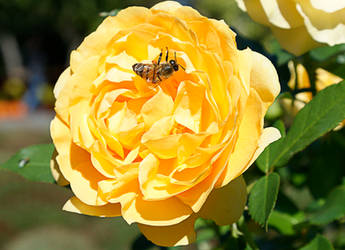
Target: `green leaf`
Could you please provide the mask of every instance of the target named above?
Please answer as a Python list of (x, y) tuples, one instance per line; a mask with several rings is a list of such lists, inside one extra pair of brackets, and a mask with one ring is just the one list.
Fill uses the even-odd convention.
[(302, 250), (333, 250), (332, 244), (328, 241), (328, 239), (321, 235), (317, 235), (310, 243), (305, 246), (299, 249)]
[[(344, 150), (339, 150), (340, 148), (345, 149), (345, 145), (340, 144), (341, 140), (345, 139), (345, 132), (343, 136), (343, 131), (335, 132), (328, 136), (327, 135), (327, 140), (322, 140), (319, 144), (318, 142), (318, 147), (312, 150), (312, 162), (311, 165), (313, 166), (308, 168), (307, 183), (310, 191), (314, 198), (324, 198), (337, 186), (341, 184), (344, 171), (343, 163), (344, 155)], [(327, 181), (325, 181), (325, 166), (329, 166), (331, 170), (327, 172)], [(336, 140), (339, 140), (339, 145)]]
[(278, 95), (276, 99), (290, 99), (290, 100), (294, 99), (294, 98), (291, 92), (287, 91), (285, 92), (283, 92)]
[(247, 242), (245, 249), (246, 250), (253, 250), (253, 249)]
[(196, 242), (198, 243), (203, 242), (208, 240), (213, 239), (217, 237), (216, 232), (211, 228), (206, 228), (202, 230), (200, 230), (198, 231), (197, 238)]
[(345, 46), (344, 44), (340, 44), (340, 45), (331, 46), (327, 46), (316, 48), (310, 51), (310, 53), (309, 53), (312, 58), (318, 61), (324, 61), (330, 58), (330, 57), (342, 52), (345, 51)]
[(9, 170), (15, 172), (29, 180), (42, 182), (53, 183), (54, 179), (51, 173), (50, 168), (50, 161), (55, 147), (51, 144), (42, 144), (40, 145), (35, 145), (22, 149), (13, 156), (6, 162), (1, 165), (1, 168)]
[(274, 227), (281, 233), (285, 235), (293, 235), (295, 234), (295, 230), (294, 226), (302, 221), (303, 221), (303, 217), (299, 214), (298, 214), (294, 216), (280, 211), (274, 210), (269, 218), (268, 223), (269, 225)]
[(285, 137), (286, 135), (285, 126), (282, 120), (279, 120), (277, 121), (272, 125), (279, 130), (281, 134), (282, 137)]
[(285, 137), (273, 143), (268, 147), (270, 152), (268, 158), (268, 163), (269, 168), (276, 166), (282, 166), (296, 153), (302, 150), (318, 138), (338, 125), (341, 121), (345, 119), (345, 80), (340, 83), (333, 85), (321, 91), (307, 104), (304, 107), (296, 116), (294, 121), (290, 129)]
[(268, 109), (265, 116), (265, 120), (271, 121), (275, 121), (276, 120), (284, 114), (283, 110), (277, 98)]
[(329, 223), (337, 219), (339, 219), (345, 216), (345, 186), (340, 186), (336, 188), (328, 195), (324, 205), (314, 214), (312, 216), (310, 219), (310, 223), (312, 224), (319, 225), (324, 225)]
[(267, 222), (270, 215), (275, 205), (279, 189), (279, 185), (280, 179), (279, 175), (276, 173), (271, 173), (270, 175), (260, 178), (255, 184), (252, 189), (250, 193), (249, 200), (249, 212), (252, 218), (261, 225), (267, 227)]
[[(258, 167), (262, 172), (266, 173), (269, 171), (270, 167), (270, 161), (269, 163), (270, 157), (270, 147), (267, 147), (260, 155), (256, 161), (256, 163)], [(280, 131), (281, 135), (282, 136), (280, 140), (282, 140), (282, 138), (286, 136), (285, 127), (284, 123), (280, 120), (278, 120), (272, 125), (275, 127)], [(275, 143), (277, 142), (274, 142), (271, 144)]]

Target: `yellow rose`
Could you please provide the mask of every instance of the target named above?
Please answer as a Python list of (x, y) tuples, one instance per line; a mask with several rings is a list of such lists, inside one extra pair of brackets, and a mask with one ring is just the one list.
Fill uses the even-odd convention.
[(332, 46), (338, 44), (345, 43), (345, 1), (341, 0), (262, 0), (236, 0), (240, 8), (245, 11), (256, 21), (270, 28), (284, 49), (296, 55), (300, 55), (313, 48), (326, 44)]
[[(296, 70), (292, 61), (289, 61), (288, 65), (290, 72), (290, 79), (287, 85), (293, 90), (306, 89), (310, 89), (311, 85), (307, 70), (305, 68), (302, 64), (297, 64)], [(310, 102), (312, 100), (313, 96), (311, 91), (304, 91), (306, 92), (296, 93), (295, 98), (293, 104), (291, 99), (283, 99), (282, 104), (287, 111), (292, 114), (296, 115), (298, 111), (304, 107), (306, 103)], [(317, 68), (315, 72), (316, 76), (315, 87), (317, 92), (318, 92), (327, 87), (331, 85), (336, 84), (342, 81), (343, 79), (321, 68)], [(341, 129), (345, 124), (345, 120), (338, 125), (335, 130)]]
[[(190, 7), (184, 7), (175, 2), (168, 1), (157, 4), (153, 8), (133, 7), (122, 10), (114, 17), (109, 17), (71, 53), (70, 67), (63, 72), (55, 86), (54, 92), (56, 99), (56, 116), (51, 125), (51, 134), (57, 151), (56, 164), (52, 164), (54, 176), (61, 183), (66, 179), (75, 195), (64, 205), (64, 210), (95, 216), (122, 216), (129, 224), (136, 223), (144, 235), (156, 244), (167, 246), (188, 244), (195, 240), (194, 223), (197, 217), (212, 219), (219, 225), (231, 224), (239, 218), (243, 211), (246, 201), (246, 186), (241, 174), (248, 168), (268, 144), (281, 136), (275, 128), (263, 128), (263, 117), (268, 107), (274, 100), (280, 90), (277, 74), (271, 62), (263, 56), (248, 49), (241, 51), (236, 49), (235, 35), (224, 22), (206, 18)], [(136, 63), (158, 61), (159, 53), (167, 47), (170, 53), (170, 59), (174, 59), (174, 51), (181, 67), (168, 78), (155, 86), (136, 74), (131, 67)]]

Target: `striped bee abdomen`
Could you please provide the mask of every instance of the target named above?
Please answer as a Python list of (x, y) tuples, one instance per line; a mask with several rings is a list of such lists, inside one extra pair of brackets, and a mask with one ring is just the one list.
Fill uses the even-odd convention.
[(154, 64), (149, 64), (137, 63), (132, 66), (134, 72), (139, 76), (149, 82), (156, 82), (154, 78), (154, 76), (156, 65)]

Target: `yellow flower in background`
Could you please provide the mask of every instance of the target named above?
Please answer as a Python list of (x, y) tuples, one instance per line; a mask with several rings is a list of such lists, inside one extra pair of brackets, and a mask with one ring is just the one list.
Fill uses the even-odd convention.
[[(297, 64), (296, 68), (296, 70), (293, 62), (289, 60), (288, 66), (290, 73), (290, 79), (288, 83), (289, 88), (292, 90), (304, 89), (308, 89), (312, 87), (311, 86), (309, 76), (307, 71), (303, 65), (301, 64)], [(303, 108), (305, 104), (309, 102), (312, 98), (313, 96), (311, 91), (307, 91), (299, 93), (295, 94), (295, 99), (292, 105), (292, 100), (290, 99), (282, 99), (282, 103), (283, 107), (287, 110), (287, 112), (293, 115), (294, 117), (298, 112), (299, 110)]]
[(248, 13), (250, 17), (257, 22), (269, 27), (283, 48), (296, 55), (300, 55), (315, 47), (327, 44), (331, 46), (338, 44), (345, 43), (345, 1), (341, 0), (277, 0), (236, 0), (240, 8)]
[[(292, 61), (290, 61), (288, 65), (290, 72), (290, 79), (288, 85), (292, 90), (307, 89), (311, 88), (311, 85), (307, 70), (305, 68), (302, 64), (297, 64), (296, 70)], [(296, 115), (298, 111), (304, 107), (306, 103), (310, 102), (312, 100), (313, 96), (311, 91), (304, 91), (306, 92), (297, 93), (293, 102), (289, 99), (283, 99), (282, 104), (289, 114), (290, 113)], [(318, 92), (327, 87), (331, 85), (336, 84), (343, 80), (343, 79), (321, 68), (317, 68), (315, 72), (316, 74), (316, 78), (315, 87), (317, 92)], [(336, 130), (341, 129), (345, 124), (345, 120), (334, 129)]]
[[(57, 151), (52, 163), (53, 175), (61, 185), (69, 182), (74, 195), (64, 206), (64, 210), (84, 214), (104, 217), (121, 216), (130, 224), (136, 223), (143, 234), (155, 244), (168, 246), (189, 244), (195, 240), (194, 223), (197, 217), (211, 219), (220, 225), (232, 224), (241, 216), (246, 202), (246, 185), (241, 175), (253, 162), (266, 146), (281, 136), (276, 128), (263, 128), (263, 119), (266, 111), (280, 91), (277, 73), (269, 60), (263, 56), (248, 49), (241, 51), (237, 50), (234, 34), (224, 22), (203, 17), (195, 9), (169, 1), (160, 3), (149, 9), (141, 7), (132, 7), (122, 10), (114, 17), (109, 17), (71, 53), (70, 67), (63, 72), (55, 86), (54, 92), (56, 99), (56, 116), (51, 124), (51, 135)], [(160, 53), (168, 47), (170, 57), (182, 66), (165, 80), (154, 85), (133, 71), (132, 66), (137, 63), (156, 64)], [(161, 63), (166, 63), (164, 54)]]
[(342, 78), (327, 71), (321, 68), (317, 68), (319, 69), (316, 69), (316, 90), (319, 91), (331, 85), (338, 83), (343, 80)]

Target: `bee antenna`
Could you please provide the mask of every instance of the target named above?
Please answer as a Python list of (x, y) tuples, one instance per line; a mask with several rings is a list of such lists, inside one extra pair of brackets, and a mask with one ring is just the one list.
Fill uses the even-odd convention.
[(180, 64), (177, 64), (182, 68), (185, 72), (185, 68)]

